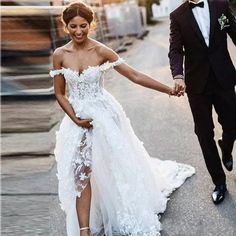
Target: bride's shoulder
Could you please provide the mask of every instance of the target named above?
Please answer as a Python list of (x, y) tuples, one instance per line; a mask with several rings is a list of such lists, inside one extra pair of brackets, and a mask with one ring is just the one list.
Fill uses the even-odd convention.
[(53, 56), (56, 57), (61, 57), (66, 53), (71, 51), (70, 42), (60, 47), (56, 48), (54, 52), (53, 51)]
[(53, 53), (53, 57), (59, 57), (63, 55), (63, 52), (62, 47), (59, 47), (55, 49)]
[(117, 59), (118, 57), (118, 56), (112, 49), (101, 43), (97, 41), (96, 42), (96, 47), (95, 45), (97, 53), (101, 58), (103, 58), (104, 63), (106, 61), (112, 61)]
[(93, 49), (99, 54), (108, 48), (107, 46), (100, 42), (93, 39), (92, 40), (92, 45), (91, 49)]

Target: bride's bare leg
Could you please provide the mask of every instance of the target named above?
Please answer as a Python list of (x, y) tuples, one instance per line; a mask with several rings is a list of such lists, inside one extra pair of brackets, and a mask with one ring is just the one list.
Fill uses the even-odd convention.
[[(77, 196), (76, 201), (76, 207), (77, 215), (80, 227), (80, 228), (89, 227), (90, 210), (91, 200), (91, 187), (90, 182), (89, 182), (84, 190), (82, 191), (81, 196), (79, 199)], [(91, 235), (90, 230), (83, 230), (79, 232), (81, 236), (89, 236)]]

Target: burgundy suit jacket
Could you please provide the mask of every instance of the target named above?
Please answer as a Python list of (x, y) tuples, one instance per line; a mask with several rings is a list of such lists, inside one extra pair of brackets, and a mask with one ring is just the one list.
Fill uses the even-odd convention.
[[(170, 43), (169, 54), (170, 66), (173, 77), (177, 75), (184, 75), (185, 79), (187, 93), (202, 93), (205, 87), (209, 74), (210, 69), (212, 69), (220, 85), (225, 89), (229, 89), (236, 85), (236, 72), (227, 48), (227, 34), (231, 37), (232, 41), (236, 46), (236, 20), (230, 8), (227, 0), (208, 0), (210, 13), (210, 38), (209, 47), (207, 46), (197, 23), (191, 9), (190, 9), (188, 1), (183, 4), (170, 14)], [(222, 31), (218, 20), (223, 13), (228, 18), (230, 26), (225, 28)]]

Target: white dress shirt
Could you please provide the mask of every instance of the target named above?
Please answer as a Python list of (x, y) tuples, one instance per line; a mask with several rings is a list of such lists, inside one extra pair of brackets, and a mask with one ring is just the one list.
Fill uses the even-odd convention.
[[(202, 2), (204, 2), (204, 8), (198, 7), (194, 7), (192, 10), (194, 16), (197, 22), (204, 39), (207, 46), (209, 47), (210, 28), (210, 18), (209, 5), (207, 0), (202, 0), (197, 3)], [(191, 2), (193, 2), (192, 0)]]

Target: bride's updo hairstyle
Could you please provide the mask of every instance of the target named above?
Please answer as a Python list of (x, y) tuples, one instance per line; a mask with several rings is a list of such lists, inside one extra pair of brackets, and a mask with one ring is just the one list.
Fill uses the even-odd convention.
[(75, 1), (66, 6), (61, 16), (62, 23), (64, 24), (65, 30), (67, 32), (66, 27), (68, 24), (74, 17), (79, 16), (85, 19), (86, 19), (90, 26), (91, 27), (95, 27), (94, 12), (92, 8), (88, 5), (80, 1)]

